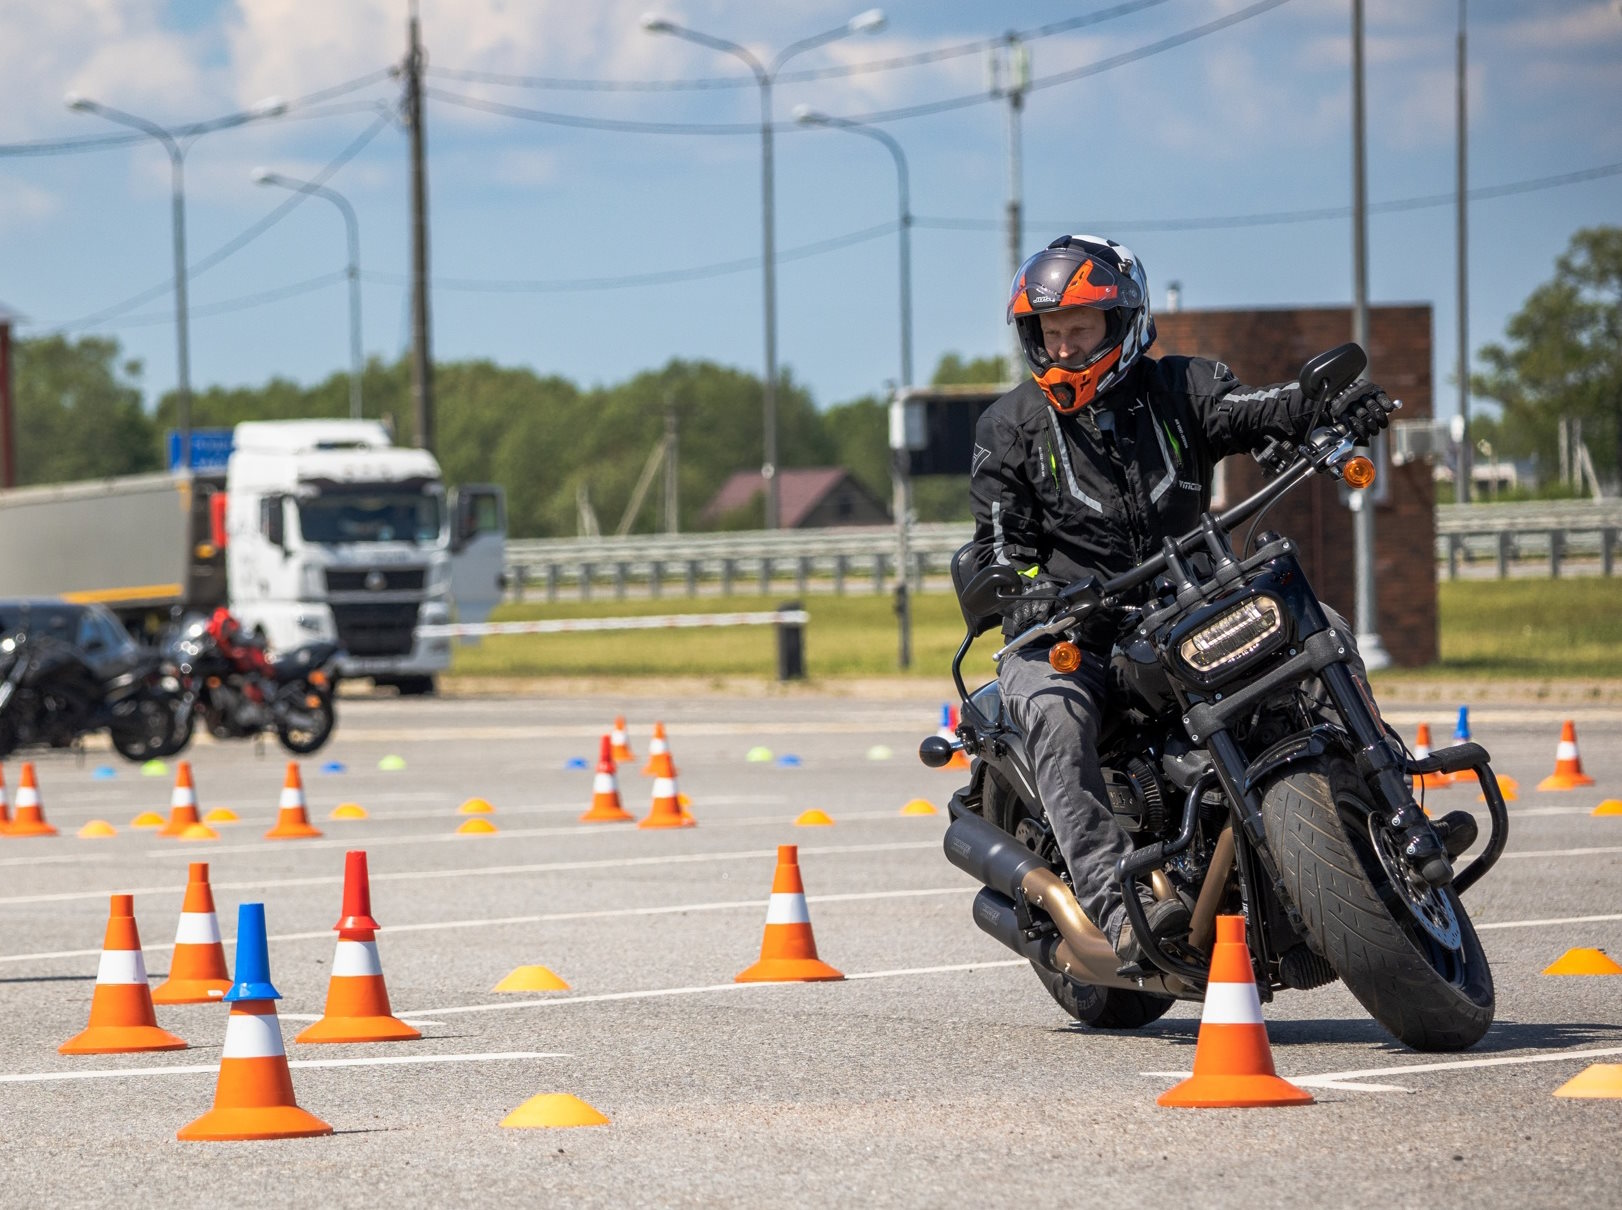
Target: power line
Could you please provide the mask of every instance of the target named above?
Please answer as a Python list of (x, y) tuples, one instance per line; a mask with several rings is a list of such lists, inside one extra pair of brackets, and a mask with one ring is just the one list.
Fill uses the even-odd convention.
[[(346, 269), (333, 271), (297, 282), (247, 295), (190, 308), (189, 313), (193, 318), (213, 316), (257, 307), (314, 291), (345, 280), (348, 274)], [(105, 326), (121, 328), (171, 323), (175, 320), (172, 312), (156, 312), (125, 317)]]
[[(775, 78), (779, 83), (800, 82), (845, 77), (930, 64), (989, 50), (1004, 43), (1009, 36), (1024, 41), (1032, 41), (1140, 12), (1167, 2), (1163, 0), (1130, 0), (1112, 7), (1006, 35), (980, 39), (882, 59), (785, 72)], [(429, 67), (428, 74), (456, 80), (555, 91), (632, 92), (697, 91), (749, 87), (756, 85), (753, 75), (659, 80), (620, 80), (519, 75), (478, 70)]]

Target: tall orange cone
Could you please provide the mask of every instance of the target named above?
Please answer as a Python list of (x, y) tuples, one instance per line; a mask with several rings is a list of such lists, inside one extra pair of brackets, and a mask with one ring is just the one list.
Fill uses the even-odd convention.
[[(1414, 789), (1436, 790), (1449, 788), (1455, 780), (1450, 774), (1432, 773), (1417, 775), (1413, 778)], [(1412, 753), (1416, 760), (1423, 760), (1431, 755), (1431, 738), (1428, 723), (1420, 722), (1418, 726)]]
[(654, 761), (660, 763), (662, 771), (655, 775), (650, 813), (637, 824), (640, 829), (684, 828), (696, 826), (696, 821), (682, 804), (670, 758), (667, 751), (654, 755)]
[(1557, 746), (1557, 759), (1554, 773), (1540, 782), (1536, 788), (1540, 791), (1566, 790), (1593, 785), (1594, 781), (1583, 772), (1577, 745), (1574, 724), (1570, 719), (1563, 723), (1560, 740)]
[(635, 817), (623, 809), (618, 789), (612, 736), (604, 735), (601, 741), (599, 762), (595, 773), (592, 802), (589, 810), (579, 817), (581, 822), (620, 822), (631, 821)]
[(818, 958), (797, 859), (797, 845), (783, 845), (778, 847), (778, 863), (773, 882), (759, 961), (735, 977), (735, 982), (833, 981), (844, 979), (843, 974)]
[(367, 859), (365, 851), (349, 851), (346, 855), (345, 877), (341, 918), (334, 927), (339, 934), (323, 1017), (297, 1036), (296, 1043), (344, 1043), (417, 1040), (422, 1033), (392, 1015), (375, 939), (376, 930), (381, 927), (371, 915)]
[(628, 735), (624, 716), (615, 716), (611, 733), (612, 757), (615, 762), (631, 762), (635, 760), (634, 754), (629, 746)]
[(94, 990), (88, 1028), (57, 1048), (61, 1054), (97, 1054), (176, 1050), (188, 1047), (184, 1040), (158, 1027), (133, 910), (133, 895), (117, 894), (111, 896), (110, 914)]
[(191, 863), (186, 891), (178, 924), (168, 980), (153, 989), (152, 997), (155, 1004), (201, 1003), (219, 1001), (232, 984), (228, 970), (209, 879), (208, 863)]
[(323, 833), (309, 823), (301, 777), (297, 762), (289, 761), (280, 800), (278, 820), (275, 826), (265, 834), (265, 839), (288, 839), (320, 837)]
[(239, 904), (236, 961), (237, 982), (223, 997), (230, 1004), (213, 1108), (177, 1132), (177, 1138), (184, 1141), (260, 1140), (331, 1135), (333, 1127), (297, 1106), (274, 1001), (281, 997), (270, 981), (264, 910), (262, 903)]
[(50, 836), (58, 834), (58, 830), (45, 820), (42, 799), (38, 789), (34, 767), (31, 762), (23, 762), (15, 802), (15, 814), (6, 830), (6, 836)]
[[(674, 769), (671, 761), (670, 750), (664, 724), (660, 722), (655, 722), (649, 748), (649, 759), (642, 771), (642, 775), (650, 777), (659, 777), (661, 768), (668, 769), (667, 776), (674, 777)], [(663, 757), (663, 764), (659, 763)]]
[(1217, 916), (1217, 932), (1191, 1076), (1156, 1099), (1160, 1106), (1218, 1108), (1284, 1106), (1312, 1104), (1312, 1095), (1276, 1076), (1246, 941), (1244, 916)]
[(198, 803), (189, 762), (181, 759), (178, 763), (175, 785), (172, 791), (169, 820), (157, 834), (163, 837), (178, 837), (190, 826), (201, 822), (198, 813)]

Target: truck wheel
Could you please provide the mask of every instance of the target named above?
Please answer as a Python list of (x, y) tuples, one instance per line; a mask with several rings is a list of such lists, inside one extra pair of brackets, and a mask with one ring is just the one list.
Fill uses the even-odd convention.
[(437, 693), (437, 688), (435, 678), (431, 676), (411, 676), (397, 678), (394, 682), (397, 686), (402, 697), (415, 696), (431, 696)]

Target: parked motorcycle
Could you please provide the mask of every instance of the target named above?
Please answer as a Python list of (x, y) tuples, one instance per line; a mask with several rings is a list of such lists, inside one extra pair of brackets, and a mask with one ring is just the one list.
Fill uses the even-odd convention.
[(131, 761), (142, 762), (161, 754), (174, 728), (176, 682), (163, 675), (159, 653), (138, 646), (105, 608), (52, 601), (7, 602), (3, 610), (4, 637), (0, 637), (0, 758), (27, 746), (70, 747), (86, 734), (106, 729), (115, 750)]
[(225, 652), (209, 629), (208, 620), (199, 616), (183, 624), (165, 651), (179, 681), (175, 732), (169, 743), (177, 751), (189, 742), (199, 716), (211, 735), (219, 739), (244, 738), (273, 730), (285, 750), (302, 756), (319, 750), (330, 738), (336, 724), (334, 697), (340, 646), (330, 642), (311, 643), (270, 660), (267, 671), (248, 667)]
[[(1102, 583), (1092, 575), (1055, 591), (1057, 614), (1008, 641), (998, 659), (1045, 638), (1053, 667), (1069, 671), (1081, 657), (1073, 639), (1104, 616), (1119, 621), (1110, 669), (1110, 707), (1098, 746), (1112, 810), (1137, 847), (1114, 868), (1135, 935), (1145, 940), (1148, 962), (1127, 967), (1078, 904), (1039, 795), (1023, 737), (1005, 714), (996, 680), (970, 693), (962, 678), (962, 658), (1023, 586), (1013, 569), (996, 563), (967, 578), (960, 550), (952, 569), (968, 631), (951, 668), (962, 702), (957, 741), (932, 736), (920, 746), (923, 763), (940, 768), (960, 749), (974, 757), (969, 783), (951, 799), (945, 856), (984, 885), (972, 907), (977, 926), (1030, 961), (1049, 994), (1077, 1021), (1100, 1028), (1137, 1028), (1159, 1018), (1175, 1000), (1203, 998), (1217, 913), (1243, 914), (1259, 993), (1315, 988), (1339, 979), (1390, 1035), (1419, 1051), (1469, 1048), (1487, 1032), (1496, 1008), (1491, 970), (1460, 896), (1490, 870), (1505, 848), (1509, 817), (1486, 749), (1468, 742), (1415, 759), (1382, 720), (1367, 688), (1345, 663), (1351, 637), (1330, 624), (1287, 536), (1256, 529), (1268, 507), (1315, 474), (1334, 475), (1359, 488), (1373, 481), (1373, 464), (1355, 455), (1348, 428), (1328, 423), (1297, 444), (1276, 441), (1256, 456), (1273, 476), (1257, 493), (1178, 538), (1137, 568)], [(1475, 816), (1458, 810), (1433, 821), (1414, 798), (1412, 779), (1421, 774), (1471, 772), (1481, 788), (1492, 827), (1485, 846), (1464, 868), (1455, 868), (1479, 837)], [(1367, 365), (1363, 350), (1350, 343), (1309, 360), (1298, 381), (1321, 412)], [(1156, 899), (1178, 896), (1193, 915), (1187, 938), (1154, 939), (1137, 890), (1143, 882)], [(1248, 520), (1251, 531), (1236, 548), (1233, 533)]]

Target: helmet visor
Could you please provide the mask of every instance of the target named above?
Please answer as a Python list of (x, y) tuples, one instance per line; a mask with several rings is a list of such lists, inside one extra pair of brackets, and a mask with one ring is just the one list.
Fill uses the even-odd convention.
[(1048, 250), (1028, 263), (1010, 299), (1007, 318), (1011, 322), (1020, 317), (1082, 306), (1105, 310), (1120, 308), (1134, 309), (1142, 303), (1141, 291), (1131, 276), (1120, 273), (1083, 249), (1069, 247)]

